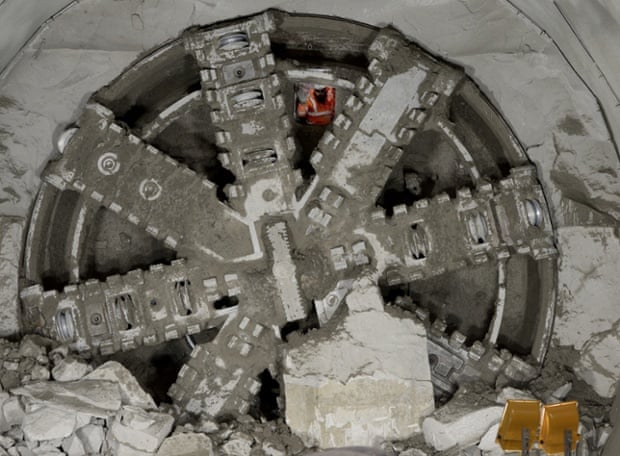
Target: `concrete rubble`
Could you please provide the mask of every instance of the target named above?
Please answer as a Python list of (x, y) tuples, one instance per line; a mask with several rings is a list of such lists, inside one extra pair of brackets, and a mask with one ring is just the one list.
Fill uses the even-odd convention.
[[(346, 300), (349, 314), (327, 333), (321, 330), (304, 339), (298, 347), (289, 349), (286, 355), (284, 379), (287, 424), (309, 446), (328, 447), (358, 445), (372, 445), (387, 439), (406, 439), (419, 429), (419, 420), (434, 409), (433, 393), (426, 349), (425, 327), (416, 325), (413, 320), (394, 317), (383, 310), (383, 301), (376, 287), (358, 283)], [(370, 333), (366, 331), (370, 326), (374, 330)], [(405, 352), (400, 348), (409, 347)]]

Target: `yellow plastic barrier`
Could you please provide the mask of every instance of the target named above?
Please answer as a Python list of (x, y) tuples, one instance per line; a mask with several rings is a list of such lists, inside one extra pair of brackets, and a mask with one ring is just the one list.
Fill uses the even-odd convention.
[(576, 445), (580, 437), (578, 433), (579, 417), (577, 401), (573, 401), (550, 405), (543, 406), (540, 424), (540, 431), (539, 442), (542, 449), (549, 455), (561, 453), (568, 455), (576, 449)]
[(496, 441), (504, 451), (522, 451), (522, 453), (527, 454), (536, 440), (540, 416), (540, 410), (541, 402), (536, 400), (508, 400), (505, 406), (500, 424)]

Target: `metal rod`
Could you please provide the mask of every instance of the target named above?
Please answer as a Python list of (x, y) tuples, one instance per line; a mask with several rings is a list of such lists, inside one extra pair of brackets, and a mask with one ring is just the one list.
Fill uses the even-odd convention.
[(530, 440), (529, 429), (527, 428), (522, 428), (522, 456), (529, 456), (530, 454), (529, 448), (530, 446), (529, 442)]
[(571, 456), (572, 450), (571, 452), (572, 442), (572, 434), (571, 430), (565, 430), (565, 437), (564, 441), (565, 451), (564, 450), (565, 456)]

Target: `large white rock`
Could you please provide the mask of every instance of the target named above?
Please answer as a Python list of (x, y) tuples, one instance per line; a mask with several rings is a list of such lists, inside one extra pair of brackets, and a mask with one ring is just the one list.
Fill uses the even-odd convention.
[(108, 361), (86, 376), (85, 379), (98, 380), (106, 380), (114, 382), (119, 385), (123, 405), (132, 405), (148, 410), (156, 408), (156, 404), (150, 395), (143, 390), (138, 382), (128, 369), (116, 361)]
[(20, 250), (22, 243), (22, 239), (23, 219), (19, 218), (5, 217), (0, 217), (0, 337), (4, 337), (16, 335), (20, 332), (20, 315), (18, 293), (18, 286)]
[(34, 401), (79, 413), (104, 418), (114, 414), (121, 408), (121, 398), (118, 385), (112, 382), (100, 380), (87, 380), (83, 379), (78, 381), (62, 383), (56, 382), (42, 382), (26, 385), (12, 390), (13, 394), (30, 398)]
[(617, 389), (620, 384), (620, 319), (610, 331), (593, 336), (584, 346), (581, 352), (581, 356), (577, 362), (575, 369), (576, 374), (582, 379), (592, 386), (596, 393), (605, 398), (611, 398), (615, 396)]
[(593, 334), (609, 330), (620, 317), (618, 310), (618, 279), (620, 275), (620, 241), (612, 228), (600, 227), (572, 227), (558, 229), (558, 243), (561, 251), (558, 286), (558, 308), (553, 337), (558, 345), (572, 345), (579, 351)]
[(168, 435), (172, 429), (174, 419), (171, 415), (160, 413), (146, 411), (134, 406), (123, 406), (121, 410), (116, 416), (111, 427), (111, 433), (115, 440), (120, 443), (140, 451), (155, 452), (163, 441)]
[(157, 456), (213, 456), (214, 454), (212, 446), (212, 442), (210, 438), (203, 434), (193, 433), (182, 433), (171, 436), (165, 439), (161, 445), (157, 453)]
[(76, 425), (76, 417), (74, 413), (47, 406), (43, 406), (27, 413), (23, 421), (22, 429), (26, 438), (33, 441), (42, 441), (59, 439), (63, 439), (69, 436), (74, 432)]
[(387, 439), (406, 439), (418, 430), (420, 418), (434, 410), (433, 390), (430, 378), (425, 328), (412, 320), (396, 318), (381, 310), (382, 302), (378, 290), (364, 288), (353, 292), (346, 301), (350, 306), (350, 314), (334, 328), (318, 332), (298, 347), (291, 350), (286, 354), (284, 380), (286, 403), (286, 421), (291, 428), (308, 446), (333, 447), (360, 445), (371, 446)]
[(503, 411), (503, 407), (488, 407), (470, 413), (459, 418), (452, 422), (443, 423), (432, 417), (426, 418), (423, 423), (422, 427), (426, 443), (439, 451), (443, 451), (456, 446), (463, 447), (478, 443), (482, 437), (489, 429), (492, 426), (500, 421)]

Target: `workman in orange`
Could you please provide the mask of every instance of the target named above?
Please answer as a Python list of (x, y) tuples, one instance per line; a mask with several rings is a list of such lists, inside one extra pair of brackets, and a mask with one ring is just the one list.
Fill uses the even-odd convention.
[(317, 86), (310, 84), (300, 84), (296, 92), (297, 97), (296, 114), (297, 118), (303, 120), (310, 125), (327, 125), (331, 123), (333, 119), (335, 110), (335, 88), (330, 86)]

